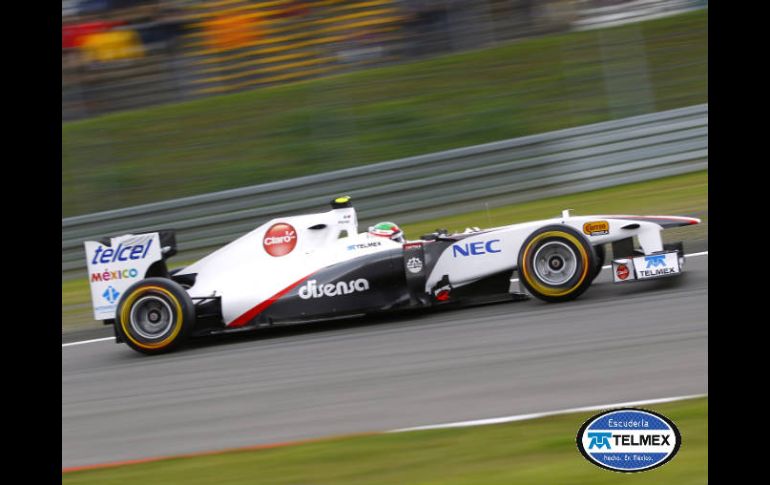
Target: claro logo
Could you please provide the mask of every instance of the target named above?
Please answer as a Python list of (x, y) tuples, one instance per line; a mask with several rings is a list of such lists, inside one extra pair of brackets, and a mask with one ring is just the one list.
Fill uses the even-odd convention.
[(266, 232), (263, 241), (263, 247), (267, 253), (274, 257), (278, 257), (286, 255), (292, 252), (297, 243), (297, 234), (295, 229), (290, 224), (284, 223), (277, 223), (270, 227)]
[(301, 287), (299, 291), (299, 296), (303, 299), (320, 298), (326, 296), (331, 297), (366, 291), (370, 288), (369, 283), (366, 279), (361, 278), (347, 282), (330, 283), (319, 285), (316, 280), (311, 280)]

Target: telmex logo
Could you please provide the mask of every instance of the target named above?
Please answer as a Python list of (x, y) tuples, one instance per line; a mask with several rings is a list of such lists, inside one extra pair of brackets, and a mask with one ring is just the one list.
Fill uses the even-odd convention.
[(588, 435), (590, 441), (588, 449), (590, 450), (594, 448), (599, 449), (603, 448), (612, 449), (611, 441), (613, 439), (616, 447), (622, 445), (629, 446), (666, 445), (670, 444), (669, 435), (653, 434), (655, 435), (643, 435), (639, 436), (619, 434), (614, 435), (610, 432), (589, 432)]
[(292, 252), (297, 243), (297, 234), (295, 229), (290, 224), (284, 223), (277, 223), (270, 227), (266, 232), (263, 241), (263, 247), (267, 253), (274, 257), (278, 257), (286, 255)]
[(142, 259), (147, 255), (153, 239), (149, 239), (146, 243), (123, 245), (123, 243), (119, 244), (117, 248), (113, 248), (100, 246), (96, 248), (91, 264), (103, 264), (114, 263), (119, 261), (136, 260)]
[(652, 268), (660, 266), (666, 267), (665, 254), (660, 255), (655, 255), (645, 257), (646, 264), (647, 262), (646, 268)]
[(301, 287), (299, 291), (299, 296), (303, 299), (320, 298), (326, 296), (331, 297), (349, 294), (356, 292), (361, 292), (369, 290), (369, 283), (367, 279), (361, 278), (347, 282), (330, 283), (318, 285), (316, 280), (311, 280)]
[(583, 232), (587, 235), (592, 236), (609, 234), (609, 225), (608, 221), (592, 221), (586, 222), (583, 226)]
[(479, 255), (490, 253), (500, 253), (501, 249), (495, 247), (495, 243), (500, 243), (500, 239), (496, 239), (488, 241), (478, 241), (470, 243), (452, 245), (453, 253), (453, 257), (458, 257), (458, 255), (463, 257)]
[(588, 420), (579, 430), (576, 439), (578, 448), (586, 459), (600, 467), (614, 471), (627, 472), (636, 472), (648, 470), (662, 465), (671, 460), (678, 452), (681, 442), (681, 436), (676, 426), (666, 417), (654, 412), (633, 408), (625, 408), (601, 413)]
[(365, 249), (373, 247), (377, 247), (383, 244), (379, 241), (375, 241), (371, 242), (358, 244), (355, 244), (347, 246), (347, 250)]

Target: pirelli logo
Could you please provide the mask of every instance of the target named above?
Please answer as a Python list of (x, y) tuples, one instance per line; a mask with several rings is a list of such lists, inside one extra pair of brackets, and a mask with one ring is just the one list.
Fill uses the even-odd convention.
[(609, 234), (609, 223), (606, 221), (592, 221), (586, 222), (583, 226), (583, 232), (587, 235), (592, 236), (605, 235)]

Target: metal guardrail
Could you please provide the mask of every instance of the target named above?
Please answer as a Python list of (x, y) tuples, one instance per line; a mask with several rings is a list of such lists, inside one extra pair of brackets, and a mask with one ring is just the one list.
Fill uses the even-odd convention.
[(557, 195), (607, 187), (706, 169), (708, 156), (708, 104), (689, 107), (391, 161), (259, 185), (62, 219), (62, 271), (65, 278), (83, 275), (85, 270), (83, 241), (111, 235), (167, 229), (176, 229), (179, 252), (177, 260), (191, 259), (229, 242), (273, 218), (285, 215), (327, 210), (330, 199), (341, 194), (352, 195), (362, 226), (379, 218), (386, 218), (405, 223)]

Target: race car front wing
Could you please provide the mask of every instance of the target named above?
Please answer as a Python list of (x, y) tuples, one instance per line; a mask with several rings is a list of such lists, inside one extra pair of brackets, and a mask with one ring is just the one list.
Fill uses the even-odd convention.
[(681, 274), (683, 270), (684, 259), (681, 251), (663, 251), (650, 254), (626, 258), (613, 259), (612, 265), (613, 283), (619, 283), (669, 277)]

